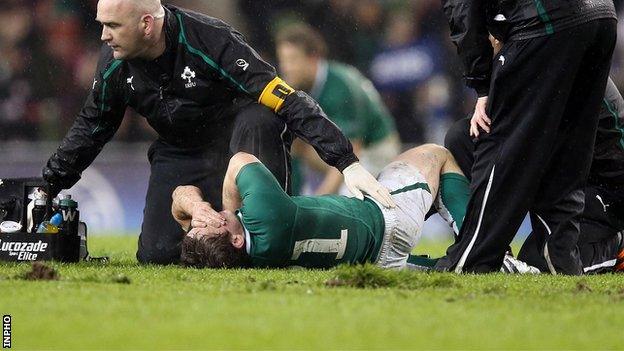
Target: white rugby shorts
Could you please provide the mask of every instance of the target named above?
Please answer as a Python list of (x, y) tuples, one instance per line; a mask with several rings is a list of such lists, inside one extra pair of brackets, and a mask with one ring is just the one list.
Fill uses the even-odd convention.
[(426, 215), (432, 205), (433, 197), (425, 178), (417, 168), (404, 162), (397, 161), (390, 164), (383, 169), (378, 178), (379, 182), (390, 190), (393, 199), (397, 206), (390, 210), (377, 203), (383, 214), (385, 222), (385, 230), (382, 245), (376, 263), (383, 268), (390, 268), (401, 269), (406, 267), (408, 257), (420, 239)]

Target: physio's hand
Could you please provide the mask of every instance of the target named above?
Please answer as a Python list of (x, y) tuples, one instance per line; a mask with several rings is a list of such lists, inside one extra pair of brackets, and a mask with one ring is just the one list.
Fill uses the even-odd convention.
[(225, 223), (225, 218), (219, 213), (214, 210), (208, 202), (201, 201), (199, 202), (195, 202), (191, 205), (193, 205), (191, 215), (191, 227), (194, 228), (205, 229), (212, 232), (217, 233), (223, 232)]
[(470, 135), (473, 137), (479, 137), (479, 127), (481, 127), (485, 132), (490, 133), (490, 128), (491, 122), (490, 118), (486, 115), (486, 108), (488, 100), (488, 96), (478, 98), (475, 108), (475, 110), (470, 122)]
[(356, 198), (363, 200), (364, 198), (364, 193), (366, 193), (387, 208), (392, 208), (396, 206), (390, 194), (389, 190), (379, 183), (359, 162), (355, 162), (343, 170), (344, 180), (347, 187)]
[(46, 166), (43, 170), (42, 175), (47, 184), (46, 190), (45, 190), (49, 198), (54, 198), (59, 194), (61, 190), (66, 189), (62, 185), (61, 179), (57, 175), (52, 169)]

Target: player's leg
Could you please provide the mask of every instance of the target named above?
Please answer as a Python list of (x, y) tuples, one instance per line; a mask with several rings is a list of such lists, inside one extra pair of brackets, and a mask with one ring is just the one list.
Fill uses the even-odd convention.
[(234, 128), (230, 142), (230, 156), (242, 151), (255, 155), (275, 176), (283, 188), (290, 194), (291, 189), (290, 182), (290, 147), (292, 143), (292, 135), (283, 121), (269, 109), (259, 104), (252, 104), (241, 109), (235, 117)]
[(391, 210), (379, 205), (385, 220), (385, 231), (379, 255), (376, 263), (383, 268), (396, 268), (401, 269), (406, 267), (409, 255), (419, 240), (423, 225), (425, 216), (433, 204), (433, 196), (438, 186), (438, 179), (433, 174), (441, 169), (443, 162), (439, 157), (427, 151), (429, 149), (442, 148), (434, 145), (430, 146), (425, 145), (418, 148), (411, 149), (398, 156), (382, 170), (378, 177), (379, 182), (390, 190), (393, 199), (397, 206)]
[(436, 194), (439, 186), (439, 178), (445, 167), (455, 169), (459, 174), (461, 171), (454, 160), (451, 162), (452, 156), (448, 150), (441, 146), (434, 144), (425, 144), (406, 151), (396, 157), (392, 162), (402, 162), (410, 165), (419, 170), (424, 177), (430, 189), (432, 194)]
[[(396, 157), (394, 161), (384, 168), (377, 179), (390, 190), (397, 207), (393, 209), (387, 209), (380, 207), (386, 221), (386, 232), (377, 264), (385, 268), (402, 268), (406, 266), (409, 255), (416, 245), (420, 237), (425, 216), (431, 207), (436, 193), (440, 186), (440, 173), (461, 175), (461, 171), (446, 149), (437, 145), (429, 144), (411, 149)], [(468, 184), (467, 179), (464, 184)]]
[(171, 214), (172, 192), (179, 185), (195, 185), (201, 189), (205, 200), (209, 202), (218, 211), (221, 207), (221, 188), (227, 162), (227, 146), (220, 149), (205, 150), (201, 149), (182, 149), (169, 145), (157, 140), (150, 149), (149, 156), (151, 167), (151, 172), (146, 199), (142, 228), (138, 243), (137, 260), (142, 263), (169, 264), (178, 262), (180, 254), (180, 244), (184, 233)]
[(407, 151), (397, 157), (397, 161), (408, 163), (420, 171), (425, 177), (433, 195), (435, 197), (434, 206), (443, 219), (448, 222), (456, 235), (462, 224), (470, 192), (468, 179), (463, 175), (462, 171), (451, 153), (445, 148), (441, 146), (433, 144), (426, 144)]

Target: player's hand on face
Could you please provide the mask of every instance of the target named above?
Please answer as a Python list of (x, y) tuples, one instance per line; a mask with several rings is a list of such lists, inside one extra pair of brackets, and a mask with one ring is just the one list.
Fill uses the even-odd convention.
[(475, 108), (475, 110), (470, 122), (470, 135), (473, 137), (479, 137), (480, 132), (479, 127), (487, 133), (490, 133), (491, 119), (487, 116), (486, 111), (488, 99), (489, 97), (486, 96), (478, 98)]
[(217, 228), (205, 227), (207, 228), (192, 228), (186, 235), (190, 237), (198, 238), (202, 236), (211, 236), (222, 235), (226, 233), (227, 233), (227, 229), (225, 227)]
[(343, 170), (345, 184), (352, 194), (358, 199), (363, 200), (365, 193), (372, 197), (386, 208), (394, 208), (396, 205), (393, 200), (388, 189), (380, 183), (362, 166), (357, 161)]
[(225, 218), (219, 213), (214, 210), (209, 203), (205, 202), (193, 202), (193, 209), (191, 215), (191, 227), (196, 228), (211, 228), (216, 229), (220, 228), (225, 225)]

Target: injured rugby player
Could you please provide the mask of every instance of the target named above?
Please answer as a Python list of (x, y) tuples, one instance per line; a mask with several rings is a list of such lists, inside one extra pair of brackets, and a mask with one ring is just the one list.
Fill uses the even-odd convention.
[(193, 186), (179, 186), (173, 194), (172, 215), (188, 233), (182, 243), (182, 264), (189, 266), (219, 268), (252, 267), (277, 267), (298, 266), (312, 268), (326, 268), (346, 263), (351, 264), (374, 263), (385, 268), (408, 268), (411, 253), (419, 241), (426, 215), (433, 207), (457, 234), (461, 226), (469, 194), (469, 183), (448, 150), (438, 145), (427, 144), (409, 150), (398, 156), (384, 168), (378, 179), (391, 193), (397, 208), (387, 209), (369, 196), (363, 200), (337, 195), (309, 196), (289, 196), (282, 189), (275, 178), (255, 156), (240, 152), (231, 158), (224, 181), (223, 192), (224, 211), (216, 214), (204, 200), (200, 190)]

